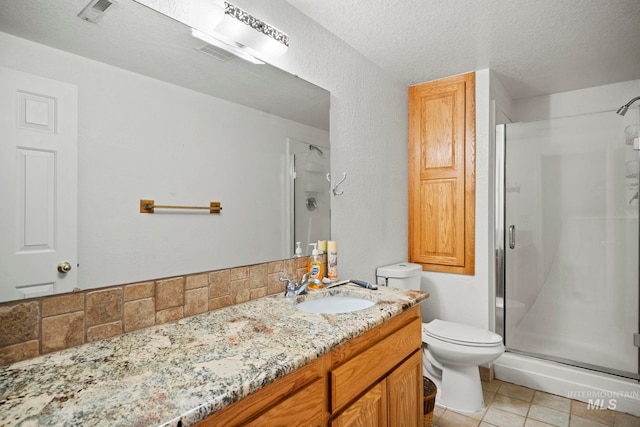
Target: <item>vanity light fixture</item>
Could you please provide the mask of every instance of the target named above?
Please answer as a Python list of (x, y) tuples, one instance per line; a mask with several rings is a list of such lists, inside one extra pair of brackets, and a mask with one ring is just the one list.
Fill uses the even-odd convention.
[(224, 0), (224, 12), (223, 16), (212, 29), (204, 32), (192, 27), (192, 35), (197, 38), (207, 43), (230, 52), (250, 62), (260, 64), (265, 63), (256, 58), (264, 59), (273, 56), (281, 55), (287, 51), (289, 43), (288, 35), (274, 27), (256, 18), (244, 10)]
[[(191, 0), (187, 1), (165, 0), (135, 0), (136, 2), (148, 7), (190, 27), (193, 36), (219, 49), (223, 49), (253, 63), (263, 63), (276, 56), (284, 54), (288, 50), (289, 42), (288, 35), (275, 27), (255, 17), (246, 11), (233, 4), (223, 0)], [(108, 2), (117, 0), (92, 0), (92, 2)]]
[(215, 31), (254, 51), (258, 55), (264, 54), (269, 55), (282, 55), (287, 51), (289, 44), (289, 39), (288, 35), (274, 27), (256, 18), (244, 10), (226, 1), (224, 3), (224, 17), (220, 23), (215, 27)]

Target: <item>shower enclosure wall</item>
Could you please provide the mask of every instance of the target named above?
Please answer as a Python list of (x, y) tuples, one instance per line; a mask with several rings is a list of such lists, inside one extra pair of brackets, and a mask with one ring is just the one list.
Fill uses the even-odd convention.
[(639, 307), (638, 152), (633, 146), (633, 138), (638, 136), (639, 108), (632, 108), (624, 118), (611, 111), (525, 123), (499, 125), (497, 131), (497, 210), (496, 239), (497, 253), (496, 330), (503, 335), (508, 352), (587, 369), (593, 372), (617, 376), (623, 385), (630, 381), (631, 391), (639, 378), (639, 349), (633, 342), (639, 330)]

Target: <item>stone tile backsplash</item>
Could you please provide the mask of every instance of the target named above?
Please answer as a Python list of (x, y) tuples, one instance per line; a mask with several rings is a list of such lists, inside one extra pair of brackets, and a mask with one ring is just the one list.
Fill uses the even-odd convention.
[(304, 257), (253, 265), (135, 283), (25, 300), (15, 301), (0, 304), (0, 366), (44, 354), (119, 335), (139, 329), (152, 326), (278, 293), (284, 291), (284, 284), (278, 280), (283, 276), (299, 280), (306, 270), (308, 258)]

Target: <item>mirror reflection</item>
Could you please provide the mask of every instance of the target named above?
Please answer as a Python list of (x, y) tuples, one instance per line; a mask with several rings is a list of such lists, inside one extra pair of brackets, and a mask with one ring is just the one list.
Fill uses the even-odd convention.
[[(306, 253), (307, 242), (329, 238), (329, 96), (329, 92), (271, 66), (251, 64), (234, 57), (219, 61), (208, 45), (192, 37), (190, 28), (132, 1), (120, 0), (95, 24), (77, 17), (87, 1), (0, 0), (1, 140), (11, 142), (0, 149), (0, 193), (5, 201), (0, 207), (0, 301), (134, 282), (270, 261), (292, 257), (295, 241), (302, 241)], [(157, 209), (154, 214), (140, 214), (140, 199), (153, 199), (157, 205), (208, 206), (210, 202), (221, 202), (222, 212)], [(65, 272), (58, 269), (66, 262), (72, 267)], [(308, 182), (293, 179), (306, 175)]]

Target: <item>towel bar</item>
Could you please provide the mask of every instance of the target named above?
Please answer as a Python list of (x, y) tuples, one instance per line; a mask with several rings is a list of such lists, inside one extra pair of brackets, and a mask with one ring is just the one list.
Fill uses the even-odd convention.
[(153, 214), (155, 211), (155, 209), (169, 209), (192, 210), (209, 210), (209, 214), (218, 214), (222, 211), (221, 202), (210, 202), (210, 205), (202, 207), (200, 206), (185, 206), (163, 205), (156, 205), (153, 200), (140, 199), (140, 213), (149, 213)]

